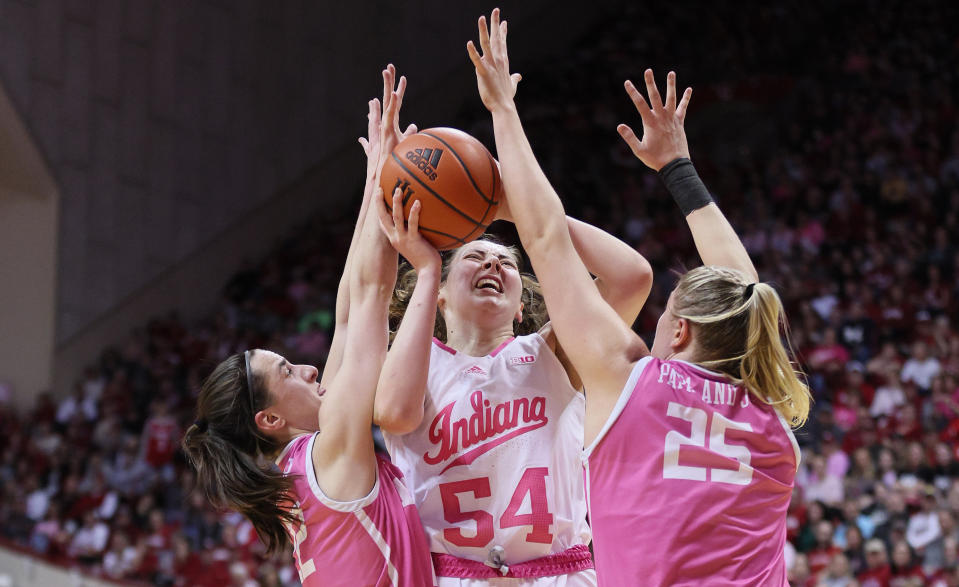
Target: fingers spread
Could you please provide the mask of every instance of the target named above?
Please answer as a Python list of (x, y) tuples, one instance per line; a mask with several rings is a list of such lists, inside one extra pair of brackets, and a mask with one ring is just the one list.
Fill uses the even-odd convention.
[(481, 16), (478, 21), (480, 46), (484, 56), (491, 54), (490, 38), (489, 31), (487, 28), (485, 16)]
[(676, 110), (676, 114), (681, 122), (684, 121), (688, 105), (690, 101), (692, 93), (692, 88), (687, 87), (685, 91)]
[(667, 75), (667, 84), (665, 106), (669, 112), (673, 112), (676, 108), (676, 75), (674, 71), (670, 71)]
[(382, 72), (383, 82), (383, 98), (382, 103), (384, 108), (388, 106), (390, 97), (393, 87), (393, 74), (391, 70), (393, 64), (389, 64)]
[(472, 41), (468, 41), (467, 46), (467, 52), (475, 68), (479, 69), (482, 67), (482, 63), (481, 58), (475, 46)]
[(627, 124), (621, 124), (617, 126), (617, 131), (631, 149), (634, 154), (638, 156), (642, 148), (641, 142), (638, 138), (633, 130)]
[(644, 76), (648, 94), (650, 101), (650, 105), (653, 110), (658, 110), (663, 108), (663, 102), (655, 82), (654, 76), (651, 69), (646, 69)]
[(414, 233), (418, 232), (418, 225), (421, 208), (421, 204), (420, 200), (416, 200), (412, 205), (410, 211), (408, 224), (408, 228), (409, 232)]
[(627, 80), (624, 85), (627, 92), (632, 101), (642, 117), (646, 117), (650, 113), (650, 109), (644, 97), (636, 88), (631, 81)]

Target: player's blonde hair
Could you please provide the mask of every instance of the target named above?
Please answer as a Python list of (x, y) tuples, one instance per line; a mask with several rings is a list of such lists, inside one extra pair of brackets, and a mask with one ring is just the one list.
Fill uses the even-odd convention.
[(742, 272), (727, 268), (703, 266), (692, 270), (681, 277), (673, 294), (673, 314), (690, 322), (698, 350), (697, 363), (725, 374), (735, 383), (744, 387), (758, 400), (775, 406), (795, 428), (800, 426), (807, 420), (811, 397), (803, 375), (791, 361), (792, 351), (788, 335), (788, 326), (781, 301), (774, 288), (763, 282), (752, 284)]
[[(523, 319), (521, 323), (513, 319), (513, 333), (518, 336), (526, 335), (539, 331), (548, 320), (547, 310), (540, 285), (533, 275), (521, 273), (522, 288), (521, 301), (523, 308)], [(399, 268), (397, 281), (390, 304), (389, 312), (391, 339), (394, 337), (411, 298), (416, 282), (416, 271), (405, 261)], [(493, 236), (483, 234), (480, 239), (504, 246), (513, 257), (518, 267), (522, 270), (523, 260), (518, 247), (505, 245)], [(441, 272), (441, 285), (446, 283), (452, 261), (462, 247), (443, 253), (443, 262)], [(447, 332), (445, 321), (441, 313), (437, 310), (434, 326), (434, 337), (446, 343)]]

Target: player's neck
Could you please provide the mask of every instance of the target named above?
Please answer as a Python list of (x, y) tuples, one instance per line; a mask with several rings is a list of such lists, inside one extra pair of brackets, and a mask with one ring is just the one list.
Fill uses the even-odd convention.
[(667, 357), (670, 360), (679, 360), (691, 363), (697, 364), (700, 359), (698, 349), (698, 345), (695, 344), (695, 340), (690, 342)]
[(447, 346), (454, 349), (459, 353), (471, 356), (479, 357), (488, 355), (505, 342), (514, 336), (511, 323), (508, 327), (493, 329), (484, 329), (476, 327), (461, 327), (447, 324)]

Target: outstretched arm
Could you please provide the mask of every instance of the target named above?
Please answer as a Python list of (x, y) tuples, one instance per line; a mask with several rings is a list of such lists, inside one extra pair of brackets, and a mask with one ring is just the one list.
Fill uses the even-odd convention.
[[(386, 354), (388, 338), (388, 305), (396, 278), (397, 254), (378, 227), (378, 216), (367, 211), (355, 242), (348, 284), (349, 299), (348, 316), (349, 328), (345, 337), (341, 364), (329, 384), (319, 416), (320, 435), (315, 443), (312, 455), (318, 482), (328, 496), (341, 500), (355, 499), (367, 494), (375, 481), (376, 470), (373, 442), (370, 431), (377, 380)], [(391, 86), (379, 128), (379, 153), (387, 152), (399, 137), (391, 136), (392, 123), (397, 113), (399, 95)], [(380, 191), (374, 190), (370, 198), (376, 198)]]
[(619, 125), (618, 131), (636, 156), (649, 167), (658, 172), (685, 215), (703, 264), (721, 266), (740, 270), (754, 281), (758, 280), (757, 272), (745, 248), (726, 218), (712, 200), (689, 159), (689, 153), (684, 128), (684, 118), (692, 90), (687, 88), (677, 106), (675, 72), (667, 74), (667, 86), (665, 103), (661, 98), (651, 70), (647, 69), (644, 74), (650, 104), (629, 80), (625, 84), (626, 90), (641, 116), (643, 127), (643, 139), (639, 139), (631, 128), (624, 124)]
[(374, 422), (387, 432), (397, 435), (409, 433), (419, 426), (423, 417), (432, 338), (435, 320), (442, 265), (440, 254), (417, 232), (421, 203), (416, 201), (411, 208), (408, 228), (404, 223), (401, 191), (397, 190), (393, 195), (392, 216), (386, 209), (384, 204), (377, 202), (381, 228), (392, 244), (414, 267), (417, 277), (415, 287), (383, 367), (378, 384), (374, 410)]
[[(416, 132), (416, 125), (411, 125), (404, 131), (400, 131), (399, 122), (399, 114), (406, 88), (406, 78), (401, 76), (395, 90), (396, 102), (392, 117), (386, 121), (391, 124), (386, 128), (385, 138), (381, 131), (382, 116), (380, 100), (375, 99), (369, 100), (368, 127), (368, 137), (358, 139), (367, 157), (366, 177), (363, 198), (337, 291), (335, 310), (335, 326), (334, 333), (320, 385), (325, 388), (328, 382), (332, 380), (341, 365), (346, 337), (349, 308), (349, 281), (357, 244), (373, 193), (378, 183), (379, 172), (384, 161), (383, 157), (389, 153), (398, 141)], [(395, 67), (390, 63), (382, 72), (383, 82), (383, 104), (389, 104), (392, 98), (395, 81)]]
[(510, 75), (506, 45), (507, 25), (499, 20), (499, 11), (494, 9), (488, 31), (484, 17), (479, 18), (481, 56), (471, 41), (466, 48), (475, 67), (481, 99), (492, 114), (495, 136), (507, 199), (520, 237), (543, 289), (553, 328), (561, 345), (585, 384), (590, 404), (608, 397), (611, 401), (610, 410), (627, 378), (633, 362), (648, 351), (642, 342), (603, 299), (573, 244), (562, 204), (536, 160), (522, 127), (513, 98), (520, 75)]

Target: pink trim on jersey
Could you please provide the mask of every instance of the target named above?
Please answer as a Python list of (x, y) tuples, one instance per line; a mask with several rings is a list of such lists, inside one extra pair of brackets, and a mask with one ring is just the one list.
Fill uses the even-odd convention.
[(510, 337), (504, 341), (489, 354), (490, 357), (494, 357), (498, 355), (501, 351), (515, 339), (515, 337)]
[(646, 358), (637, 362), (603, 430), (587, 450), (587, 492), (600, 585), (787, 585), (784, 553), (787, 508), (790, 501), (797, 464), (793, 434), (775, 408), (756, 399), (743, 388), (730, 384), (723, 376), (684, 362)]
[(448, 346), (438, 338), (434, 337), (433, 341), (435, 345), (453, 355), (457, 354), (456, 350)]
[(441, 553), (432, 553), (434, 567), (438, 576), (445, 577), (478, 579), (509, 578), (537, 578), (569, 574), (595, 568), (588, 546), (576, 545), (563, 552), (507, 566), (508, 570), (504, 575), (500, 570), (485, 563)]
[[(513, 337), (509, 337), (509, 338), (496, 347), (488, 356), (490, 357), (494, 357), (498, 354), (511, 342), (516, 339)], [(440, 348), (455, 356), (459, 352), (440, 341), (438, 338), (434, 337), (433, 342)]]

